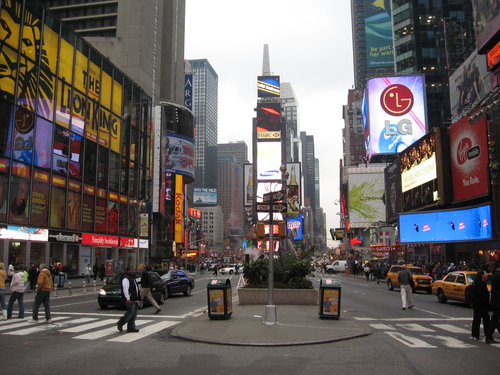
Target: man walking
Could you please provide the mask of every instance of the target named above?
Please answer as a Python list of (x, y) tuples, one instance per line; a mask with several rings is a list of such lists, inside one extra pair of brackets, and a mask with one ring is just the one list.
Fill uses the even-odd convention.
[(140, 290), (141, 301), (147, 298), (150, 302), (156, 309), (154, 314), (158, 314), (161, 310), (155, 299), (152, 297), (151, 291), (157, 290), (152, 286), (154, 286), (148, 271), (147, 271), (145, 263), (139, 263), (139, 271), (141, 271), (141, 292)]
[(38, 323), (38, 313), (40, 305), (43, 303), (45, 311), (45, 315), (46, 323), (49, 324), (51, 323), (50, 301), (50, 292), (52, 291), (53, 283), (51, 273), (43, 262), (39, 267), (40, 272), (38, 276), (36, 288), (37, 293), (36, 294), (32, 309), (32, 319), (28, 322), (34, 323)]
[(493, 334), (499, 323), (500, 319), (500, 259), (495, 263), (493, 275), (491, 281), (491, 302), (490, 307), (492, 308), (493, 312), (486, 334), (485, 342), (488, 344), (491, 343), (495, 343), (499, 342), (493, 339)]
[(123, 330), (123, 326), (127, 323), (127, 332), (139, 332), (139, 329), (136, 328), (135, 320), (136, 320), (138, 309), (138, 303), (141, 299), (138, 285), (133, 275), (135, 270), (134, 266), (127, 266), (126, 271), (122, 279), (121, 285), (122, 287), (122, 297), (125, 301), (127, 310), (117, 323), (117, 327), (120, 332), (124, 331)]
[(400, 284), (401, 292), (402, 306), (402, 310), (404, 310), (408, 307), (410, 309), (414, 307), (412, 300), (412, 288), (410, 284), (410, 278), (412, 278), (412, 274), (407, 268), (406, 264), (403, 264), (401, 270), (398, 274), (398, 281)]

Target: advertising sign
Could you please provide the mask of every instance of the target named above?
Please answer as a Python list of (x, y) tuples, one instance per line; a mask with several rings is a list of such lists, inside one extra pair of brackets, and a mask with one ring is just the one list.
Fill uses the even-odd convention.
[(464, 117), (450, 126), (449, 130), (450, 140), (450, 150), (451, 168), (453, 188), (453, 200), (458, 201), (488, 194), (489, 190), (488, 153), (487, 124), (487, 119), (484, 117), (471, 124), (468, 117)]
[(300, 210), (300, 194), (301, 174), (300, 163), (287, 163), (286, 165), (289, 176), (287, 182), (287, 187), (286, 191), (287, 193), (286, 202), (288, 207), (287, 212), (289, 214), (297, 214)]
[(385, 1), (364, 0), (364, 4), (363, 8), (365, 13), (366, 53), (369, 68), (390, 67), (394, 65), (393, 43), (392, 22), (390, 13), (391, 11), (389, 2)]
[(282, 124), (281, 119), (281, 103), (258, 103), (257, 106), (256, 129), (257, 133), (257, 138), (259, 141), (268, 139), (278, 141), (281, 137)]
[(194, 169), (195, 145), (193, 140), (187, 137), (169, 132), (164, 135), (164, 151), (165, 173), (180, 174), (194, 179)]
[[(326, 287), (323, 291), (323, 304), (322, 302), (323, 309), (322, 314), (326, 315), (339, 316), (339, 289), (326, 289)], [(326, 279), (326, 285), (333, 284), (332, 279)]]
[(476, 206), (477, 207), (454, 210), (430, 211), (418, 213), (406, 214), (399, 215), (399, 234), (401, 243), (436, 242), (469, 241), (492, 239), (491, 205)]
[(184, 223), (184, 196), (183, 189), (184, 185), (183, 183), (183, 179), (181, 175), (175, 175), (175, 201), (174, 205), (175, 209), (175, 222), (174, 239), (176, 243), (182, 243), (184, 238), (182, 238)]
[(184, 98), (184, 106), (190, 110), (191, 111), (193, 111), (193, 85), (194, 81), (193, 78), (193, 74), (185, 74)]
[(193, 195), (193, 206), (217, 206), (217, 188), (194, 188)]
[(303, 224), (302, 213), (301, 215), (300, 213), (298, 218), (288, 218), (287, 221), (287, 227), (288, 235), (294, 240), (302, 240), (303, 234)]
[(386, 216), (387, 222), (395, 222), (397, 219), (397, 214), (401, 209), (400, 199), (401, 195), (401, 186), (400, 173), (399, 158), (395, 162), (386, 167), (384, 171), (385, 191)]
[(0, 228), (0, 239), (26, 240), (33, 241), (48, 241), (48, 237), (49, 233), (48, 229), (34, 228), (23, 227), (13, 226), (7, 226), (7, 228)]
[(275, 98), (280, 96), (280, 76), (259, 76), (257, 81), (258, 95), (259, 98), (275, 97)]
[(428, 132), (426, 116), (424, 80), (422, 75), (412, 75), (410, 76), (399, 76), (368, 79), (367, 92), (367, 115), (366, 123), (368, 127), (366, 138), (366, 145), (368, 156), (379, 154), (392, 154), (401, 152)]
[(497, 39), (493, 38), (500, 30), (500, 13), (498, 10), (498, 3), (494, 1), (474, 0), (472, 1), (474, 13), (474, 25), (476, 25), (476, 42), (479, 53), (483, 54), (496, 43)]
[(251, 164), (245, 164), (244, 167), (244, 184), (245, 188), (244, 195), (244, 206), (250, 206), (252, 205), (255, 198), (254, 186), (253, 169), (253, 165)]
[(373, 222), (381, 221), (385, 221), (385, 205), (383, 201), (384, 189), (384, 176), (383, 171), (376, 171), (371, 168), (349, 168), (348, 191), (348, 209), (351, 227), (364, 227), (371, 226)]
[(257, 153), (256, 157), (257, 161), (257, 177), (258, 181), (273, 180), (281, 180), (282, 177), (279, 169), (281, 165), (282, 156), (281, 153), (281, 142), (257, 142)]

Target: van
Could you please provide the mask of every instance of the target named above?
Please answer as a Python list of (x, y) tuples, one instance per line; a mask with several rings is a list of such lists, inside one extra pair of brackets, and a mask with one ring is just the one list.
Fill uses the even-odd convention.
[(339, 261), (334, 261), (331, 265), (327, 266), (326, 272), (330, 274), (332, 274), (336, 272), (345, 272), (345, 270), (347, 267), (347, 261), (343, 260), (337, 260)]

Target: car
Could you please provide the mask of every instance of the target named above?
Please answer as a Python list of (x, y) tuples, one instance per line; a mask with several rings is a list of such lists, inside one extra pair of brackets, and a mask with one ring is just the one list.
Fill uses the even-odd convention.
[(227, 273), (230, 275), (232, 275), (236, 273), (236, 267), (238, 267), (238, 273), (242, 273), (243, 271), (243, 266), (239, 264), (234, 264), (232, 265), (227, 265), (221, 268), (219, 271), (222, 275), (225, 275)]
[[(465, 296), (465, 290), (468, 285), (473, 284), (477, 273), (476, 271), (453, 271), (445, 275), (443, 279), (435, 281), (432, 288), (432, 294), (437, 295), (438, 302), (442, 303), (446, 303), (448, 299), (468, 303)], [(490, 291), (491, 288), (491, 274), (488, 274), (487, 286)]]
[[(122, 298), (122, 294), (121, 281), (124, 274), (122, 271), (116, 275), (100, 289), (98, 296), (98, 303), (101, 309), (107, 309), (109, 305), (118, 306), (125, 306), (125, 302)], [(166, 297), (166, 284), (156, 272), (149, 272), (155, 291), (151, 290), (152, 295), (159, 305), (164, 304)], [(141, 272), (137, 271), (132, 275), (140, 286), (141, 276)], [(149, 300), (139, 301), (139, 308), (143, 307), (144, 303), (149, 304)]]
[(190, 296), (192, 291), (195, 286), (195, 282), (194, 278), (186, 274), (184, 271), (175, 269), (171, 270), (167, 269), (157, 270), (158, 274), (160, 274), (161, 279), (165, 282), (166, 286), (165, 296), (167, 300), (172, 294), (182, 293), (186, 296)]
[[(412, 274), (415, 284), (411, 291), (414, 292), (417, 290), (423, 290), (430, 294), (432, 293), (433, 278), (427, 275), (423, 272), (422, 268), (414, 266), (407, 266), (407, 268)], [(389, 270), (386, 277), (388, 289), (392, 291), (395, 287), (398, 288), (400, 287), (400, 283), (398, 281), (398, 274), (402, 267), (401, 265), (392, 265)]]

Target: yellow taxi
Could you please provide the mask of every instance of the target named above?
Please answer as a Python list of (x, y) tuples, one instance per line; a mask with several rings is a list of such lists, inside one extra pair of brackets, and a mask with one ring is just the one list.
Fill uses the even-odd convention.
[[(476, 271), (453, 271), (444, 276), (442, 280), (435, 281), (432, 288), (432, 293), (437, 296), (439, 303), (446, 303), (448, 299), (460, 301), (468, 303), (465, 296), (465, 290), (467, 286), (473, 283), (477, 273)], [(488, 290), (491, 290), (491, 274), (489, 274), (487, 284)]]
[[(429, 276), (424, 273), (421, 267), (419, 267), (408, 265), (407, 268), (412, 274), (415, 285), (412, 289), (413, 293), (416, 290), (426, 290), (427, 294), (431, 294), (432, 290), (433, 278)], [(386, 277), (387, 282), (387, 286), (389, 290), (393, 290), (395, 287), (398, 288), (401, 286), (398, 280), (398, 274), (402, 267), (401, 265), (392, 265), (389, 270)]]

